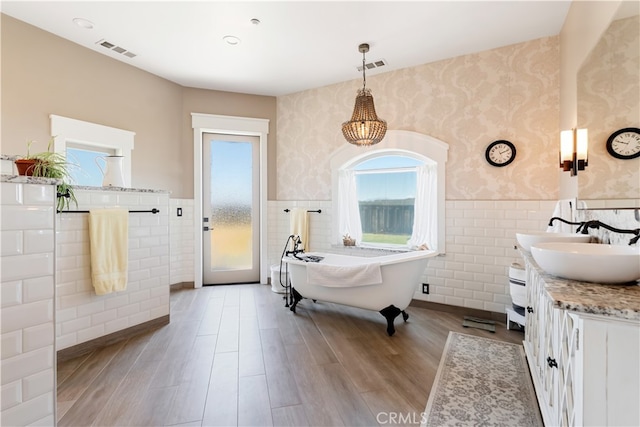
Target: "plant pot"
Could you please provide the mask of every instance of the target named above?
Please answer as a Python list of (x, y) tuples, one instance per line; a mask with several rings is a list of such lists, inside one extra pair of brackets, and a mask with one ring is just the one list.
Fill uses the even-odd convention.
[(28, 176), (32, 176), (34, 171), (37, 160), (33, 159), (19, 159), (14, 162), (16, 165), (19, 175)]
[(343, 239), (343, 245), (346, 246), (355, 246), (356, 242), (355, 239)]

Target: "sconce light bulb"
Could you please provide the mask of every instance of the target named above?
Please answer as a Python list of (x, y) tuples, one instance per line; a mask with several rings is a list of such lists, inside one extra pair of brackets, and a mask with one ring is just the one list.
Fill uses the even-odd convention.
[(588, 129), (577, 129), (576, 134), (577, 143), (576, 141), (577, 148), (576, 146), (577, 158), (580, 160), (588, 160)]
[(566, 130), (561, 132), (560, 151), (560, 162), (571, 161), (573, 157), (573, 130)]

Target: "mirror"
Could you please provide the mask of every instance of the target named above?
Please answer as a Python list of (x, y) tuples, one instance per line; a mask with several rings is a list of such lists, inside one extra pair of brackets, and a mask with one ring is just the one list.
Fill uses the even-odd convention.
[(578, 194), (582, 207), (611, 209), (622, 208), (636, 208), (640, 206), (640, 158), (621, 160), (613, 157), (606, 151), (606, 142), (610, 135), (620, 129), (630, 127), (640, 127), (640, 2), (623, 2), (616, 16), (582, 65), (577, 76), (577, 120), (578, 128), (587, 128), (589, 133), (589, 163), (587, 169), (578, 175)]

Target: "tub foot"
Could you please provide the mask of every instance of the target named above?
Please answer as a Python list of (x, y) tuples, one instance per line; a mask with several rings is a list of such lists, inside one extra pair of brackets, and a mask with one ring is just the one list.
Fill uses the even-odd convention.
[[(387, 332), (390, 337), (395, 333), (394, 321), (397, 316), (404, 312), (393, 305), (391, 305), (379, 311), (386, 318), (387, 322)], [(404, 313), (403, 316), (404, 319)]]
[(295, 310), (298, 303), (303, 298), (301, 294), (296, 291), (295, 288), (291, 288), (291, 290), (293, 298), (293, 302), (290, 308), (290, 309), (294, 314), (295, 312)]
[(408, 320), (409, 316), (410, 315), (403, 310), (402, 312), (402, 316), (405, 323)]

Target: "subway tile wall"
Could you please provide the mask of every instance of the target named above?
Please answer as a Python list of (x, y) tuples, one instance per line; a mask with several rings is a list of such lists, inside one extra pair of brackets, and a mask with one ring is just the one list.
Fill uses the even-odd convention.
[(90, 269), (88, 213), (63, 213), (56, 215), (57, 278), (56, 283), (56, 351), (75, 345), (164, 316), (169, 314), (169, 265), (170, 261), (169, 238), (169, 193), (107, 191), (77, 189), (78, 210), (118, 207), (131, 210), (149, 210), (157, 207), (161, 213), (131, 213), (129, 217), (129, 270), (127, 290), (100, 296), (96, 295), (91, 282)]
[(2, 182), (1, 228), (2, 232), (1, 267), (1, 399), (0, 425), (55, 425), (55, 352), (54, 287), (55, 186)]
[[(516, 243), (515, 232), (544, 231), (555, 207), (556, 201), (446, 201), (446, 254), (430, 260), (423, 280), (430, 284), (430, 294), (426, 295), (417, 287), (414, 299), (504, 313), (506, 308), (511, 306), (508, 283), (508, 269), (512, 262), (522, 262), (519, 253), (515, 248)], [(278, 264), (289, 233), (289, 219), (283, 209), (296, 207), (321, 208), (322, 214), (310, 213), (310, 242), (312, 251), (344, 252), (344, 248), (333, 245), (331, 233), (333, 211), (331, 201), (269, 201), (268, 206), (269, 265)], [(367, 250), (358, 254), (370, 256)]]
[[(194, 237), (194, 203), (193, 199), (170, 199), (169, 204), (170, 248), (170, 284), (174, 284), (194, 282), (194, 246), (195, 242)], [(181, 212), (181, 216), (177, 216), (179, 208)]]
[[(553, 214), (556, 202), (547, 200), (529, 201), (477, 201), (446, 201), (446, 254), (430, 260), (423, 281), (430, 284), (430, 295), (422, 294), (421, 289), (416, 288), (415, 299), (502, 313), (511, 305), (508, 282), (508, 269), (512, 262), (521, 262), (521, 256), (515, 248), (516, 243), (515, 232), (546, 231), (548, 221)], [(321, 213), (309, 213), (310, 233), (309, 243), (311, 251), (323, 251), (348, 253), (355, 252), (334, 244), (331, 234), (333, 210), (331, 201), (280, 201), (272, 200), (267, 203), (268, 268), (279, 263), (290, 231), (289, 214), (284, 209), (303, 208), (311, 210), (322, 209)], [(171, 241), (181, 245), (188, 250), (193, 247), (192, 225), (187, 217), (181, 220), (172, 218)], [(172, 249), (171, 267), (173, 283), (193, 280), (193, 257), (186, 254), (190, 271), (181, 271), (183, 261), (178, 250), (174, 258)], [(190, 206), (191, 200), (176, 199), (173, 209), (179, 205)], [(358, 250), (357, 255), (368, 256), (376, 255), (375, 251)], [(270, 277), (269, 269), (266, 277)]]

